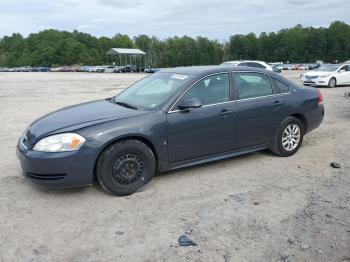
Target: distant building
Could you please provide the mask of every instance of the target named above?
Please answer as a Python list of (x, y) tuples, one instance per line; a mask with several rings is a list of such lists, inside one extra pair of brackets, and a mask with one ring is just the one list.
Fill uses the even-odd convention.
[(132, 65), (136, 65), (141, 67), (146, 65), (146, 53), (143, 51), (139, 49), (123, 48), (112, 48), (106, 53), (107, 59), (107, 63), (121, 66)]

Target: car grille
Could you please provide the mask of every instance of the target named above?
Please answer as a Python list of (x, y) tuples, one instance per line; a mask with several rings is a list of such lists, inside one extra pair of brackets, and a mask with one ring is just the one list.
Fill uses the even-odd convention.
[(40, 174), (28, 172), (26, 174), (29, 178), (41, 180), (59, 180), (64, 178), (67, 174)]
[(306, 79), (315, 79), (319, 76), (305, 76)]

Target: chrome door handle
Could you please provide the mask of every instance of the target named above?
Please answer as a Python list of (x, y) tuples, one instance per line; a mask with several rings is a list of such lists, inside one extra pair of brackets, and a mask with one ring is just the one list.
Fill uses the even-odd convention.
[(233, 111), (224, 109), (220, 112), (219, 116), (220, 115), (221, 116), (225, 116), (229, 115), (233, 113)]
[(278, 106), (283, 104), (283, 102), (281, 101), (276, 101), (272, 104), (275, 106)]

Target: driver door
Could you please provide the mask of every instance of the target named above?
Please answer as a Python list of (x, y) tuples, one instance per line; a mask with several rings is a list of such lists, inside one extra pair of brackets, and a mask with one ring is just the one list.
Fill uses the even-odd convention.
[[(344, 65), (339, 69), (338, 74), (336, 78), (337, 78), (337, 84), (349, 84), (350, 82), (350, 65)], [(343, 71), (341, 73), (341, 70), (345, 70)]]
[[(179, 100), (167, 115), (168, 127), (168, 154), (170, 163), (174, 163), (230, 151), (234, 149), (235, 125), (235, 102), (231, 100), (230, 83), (230, 78), (228, 73), (221, 73), (208, 76), (200, 80), (189, 89)], [(201, 107), (189, 110), (178, 110), (177, 105), (183, 101), (197, 97), (202, 103)]]

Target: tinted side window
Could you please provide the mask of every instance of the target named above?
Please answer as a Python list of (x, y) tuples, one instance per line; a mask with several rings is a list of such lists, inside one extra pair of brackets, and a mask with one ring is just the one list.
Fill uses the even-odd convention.
[(261, 65), (262, 64), (252, 62), (248, 62), (247, 65), (247, 66), (252, 67), (260, 68), (265, 69), (265, 66)]
[(229, 77), (226, 73), (224, 74), (219, 74), (210, 76), (201, 80), (188, 90), (186, 94), (182, 97), (181, 101), (193, 98), (197, 98), (201, 101), (203, 105), (206, 105), (218, 103), (225, 102), (229, 101)]
[(347, 66), (343, 66), (339, 69), (340, 70), (338, 71), (343, 70), (347, 71)]
[(247, 66), (247, 63), (241, 63), (239, 64), (237, 65), (239, 66)]
[(238, 88), (239, 99), (242, 99), (258, 97), (264, 96), (273, 94), (272, 93), (272, 88), (269, 80), (267, 76), (263, 74), (255, 73), (236, 73), (235, 76), (236, 84), (238, 85), (237, 90)]
[(290, 87), (286, 84), (282, 82), (275, 78), (272, 78), (274, 82), (276, 87), (277, 87), (277, 93), (288, 93), (290, 91)]

